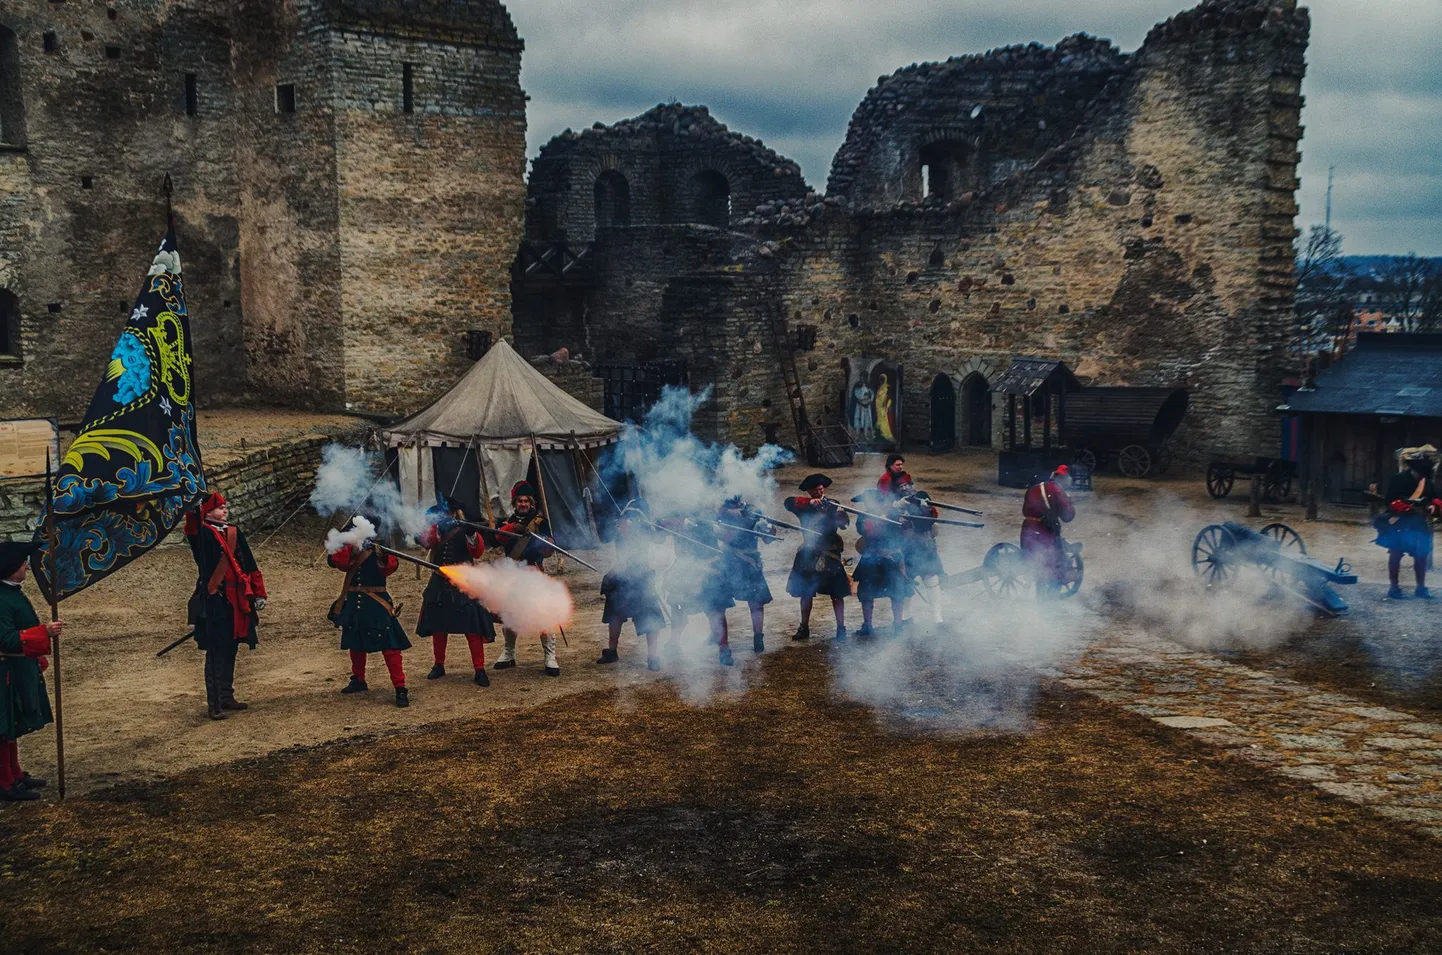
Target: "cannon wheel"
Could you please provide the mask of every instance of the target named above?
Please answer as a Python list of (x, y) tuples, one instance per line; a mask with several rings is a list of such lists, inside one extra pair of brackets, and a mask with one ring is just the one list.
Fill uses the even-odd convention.
[(1290, 498), (1292, 489), (1292, 477), (1290, 473), (1279, 477), (1269, 475), (1266, 484), (1265, 495), (1268, 500), (1279, 503), (1284, 502)]
[(1258, 532), (1277, 541), (1283, 553), (1289, 556), (1307, 556), (1307, 551), (1304, 542), (1299, 533), (1290, 526), (1280, 522), (1275, 522), (1265, 526)]
[(1083, 448), (1076, 451), (1073, 460), (1076, 465), (1085, 468), (1089, 471), (1094, 473), (1096, 469), (1098, 461), (1097, 453), (1087, 448)]
[(985, 555), (982, 566), (988, 573), (981, 579), (989, 595), (996, 597), (1016, 598), (1026, 592), (1030, 581), (1020, 546), (1005, 542), (995, 545)]
[(1066, 548), (1062, 561), (1064, 569), (1070, 572), (1066, 575), (1071, 579), (1062, 584), (1057, 595), (1063, 599), (1074, 596), (1081, 587), (1084, 575), (1084, 562), (1080, 553)]
[(1194, 540), (1191, 557), (1194, 572), (1206, 582), (1209, 587), (1227, 587), (1236, 574), (1235, 566), (1228, 562), (1226, 554), (1237, 542), (1231, 532), (1221, 525), (1213, 524), (1203, 528)]
[(1130, 445), (1123, 448), (1118, 455), (1118, 465), (1123, 474), (1129, 477), (1138, 478), (1146, 476), (1152, 468), (1152, 454), (1142, 445)]
[(1209, 495), (1215, 499), (1221, 499), (1229, 496), (1234, 484), (1235, 474), (1233, 470), (1215, 465), (1210, 465), (1207, 472), (1206, 483)]

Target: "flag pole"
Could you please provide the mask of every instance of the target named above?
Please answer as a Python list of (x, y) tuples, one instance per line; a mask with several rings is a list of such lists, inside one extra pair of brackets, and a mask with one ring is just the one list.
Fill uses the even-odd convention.
[[(47, 448), (46, 461), (46, 483), (44, 532), (46, 541), (46, 578), (51, 622), (59, 621), (58, 593), (55, 569), (58, 540), (55, 521), (51, 454)], [(55, 688), (55, 712), (57, 771), (57, 788), (59, 799), (65, 799), (65, 775), (61, 665), (61, 637), (57, 633), (52, 640), (52, 648)]]

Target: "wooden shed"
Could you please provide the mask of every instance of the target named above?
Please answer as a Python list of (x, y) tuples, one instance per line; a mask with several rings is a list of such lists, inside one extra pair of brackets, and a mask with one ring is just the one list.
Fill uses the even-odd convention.
[(1301, 419), (1301, 447), (1299, 475), (1303, 488), (1316, 481), (1322, 501), (1345, 504), (1363, 504), (1369, 486), (1383, 487), (1397, 469), (1396, 450), (1426, 444), (1442, 447), (1442, 334), (1361, 333), (1353, 351), (1316, 376), (1315, 382), (1293, 393), (1280, 410)]

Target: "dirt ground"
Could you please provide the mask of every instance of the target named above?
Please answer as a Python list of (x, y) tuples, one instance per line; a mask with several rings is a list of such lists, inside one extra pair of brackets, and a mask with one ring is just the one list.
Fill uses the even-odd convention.
[[(791, 645), (798, 611), (783, 589), (794, 541), (769, 547), (768, 654), (754, 658), (742, 607), (730, 613), (739, 666), (723, 671), (694, 626), (684, 672), (649, 673), (628, 629), (616, 667), (593, 662), (604, 640), (596, 575), (572, 564), (563, 573), (578, 603), (557, 679), (543, 676), (536, 642), (523, 641), (521, 666), (474, 687), (462, 640), (453, 639), (448, 678), (428, 682), (429, 640), (405, 654), (414, 705), (397, 710), (377, 658), (370, 695), (340, 697), (349, 666), (324, 613), (341, 580), (318, 559), (323, 522), (302, 517), (256, 552), (272, 593), (257, 652), (240, 654), (236, 689), (253, 709), (218, 724), (204, 718), (200, 654), (188, 645), (157, 661), (153, 653), (181, 633), (194, 570), (186, 547), (166, 547), (63, 605), (66, 742), (71, 799), (0, 811), (0, 908), (22, 928), (1, 944), (14, 951), (401, 951), (720, 950), (1423, 951), (1439, 946), (1436, 843), (1121, 712), (1026, 674), (989, 673), (974, 679), (1039, 692), (1012, 733), (946, 718), (976, 688), (947, 669), (904, 706), (860, 706), (836, 690), (831, 653), (875, 654), (876, 648)], [(1305, 525), (1296, 505), (1279, 505), (1248, 521), (1243, 498), (1212, 502), (1195, 474), (1141, 482), (1099, 474), (1067, 536), (1086, 543), (1087, 582), (1067, 612), (1100, 642), (1143, 628), (1294, 678), (1423, 712), (1440, 707), (1435, 606), (1385, 601), (1385, 554), (1373, 545), (1365, 513), (1342, 510)], [(1353, 612), (1339, 621), (1240, 607), (1212, 622), (1189, 576), (1163, 580), (1192, 616), (1167, 618), (1124, 587), (1185, 552), (1205, 522), (1293, 523), (1317, 556), (1354, 562), (1363, 583), (1342, 590)], [(975, 566), (994, 542), (1015, 539), (1021, 493), (998, 488), (991, 454), (911, 455), (910, 470), (935, 497), (984, 510), (987, 529), (943, 531), (942, 554), (952, 573)], [(947, 593), (947, 615), (990, 620), (1004, 641), (1012, 618), (973, 587)], [(29, 770), (53, 775), (53, 735), (36, 734), (21, 743)], [(424, 581), (404, 567), (391, 588), (413, 626)], [(880, 460), (837, 474), (841, 499), (875, 479)], [(809, 469), (791, 466), (777, 475), (784, 490)], [(818, 608), (813, 630), (829, 638), (829, 615)], [(589, 554), (604, 571), (610, 551)]]

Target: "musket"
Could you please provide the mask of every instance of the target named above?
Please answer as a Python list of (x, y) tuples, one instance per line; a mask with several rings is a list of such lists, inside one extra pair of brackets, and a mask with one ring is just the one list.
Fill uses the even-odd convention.
[(853, 508), (839, 502), (832, 501), (835, 507), (842, 510), (857, 516), (880, 522), (897, 526), (904, 526), (901, 522)]
[(928, 503), (938, 508), (946, 510), (978, 516), (983, 516), (983, 512), (980, 510), (939, 502), (931, 499)]
[(773, 542), (781, 540), (778, 536), (717, 520), (712, 522), (715, 526), (722, 527), (727, 529), (752, 535), (763, 539), (769, 542)]
[(485, 533), (495, 534), (515, 539), (529, 539), (537, 541), (545, 546), (595, 572), (600, 572), (598, 568), (581, 558), (559, 546), (549, 540), (529, 531), (524, 534), (515, 533), (488, 526), (465, 521), (455, 521), (462, 526), (472, 528)]
[(371, 546), (382, 552), (417, 565), (437, 571), (441, 570), (440, 566), (431, 562), (418, 558), (412, 556), (401, 551), (397, 550), (372, 542)]
[(981, 528), (985, 527), (985, 523), (947, 519), (922, 515), (908, 515), (907, 519), (915, 521), (925, 521), (930, 523), (973, 528)]
[(654, 529), (661, 531), (697, 546), (714, 552), (720, 554), (725, 554), (721, 549), (697, 540), (679, 532), (663, 526), (655, 522), (642, 518), (642, 520)]
[(193, 630), (170, 644), (155, 654), (157, 658), (162, 657), (197, 635), (197, 631)]
[(809, 529), (802, 526), (773, 519), (768, 516), (764, 518), (768, 523), (778, 527), (801, 532), (824, 538), (829, 536), (823, 533)]

